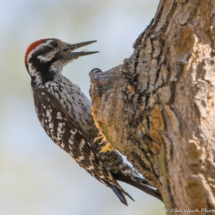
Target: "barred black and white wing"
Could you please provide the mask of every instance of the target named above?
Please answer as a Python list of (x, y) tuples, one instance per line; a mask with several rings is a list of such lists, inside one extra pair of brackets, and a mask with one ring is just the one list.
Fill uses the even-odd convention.
[(34, 89), (34, 99), (35, 107), (37, 114), (39, 120), (42, 126), (50, 138), (59, 146), (74, 158), (78, 164), (82, 167), (89, 173), (98, 180), (105, 185), (111, 188), (121, 201), (123, 203), (127, 206), (127, 202), (124, 193), (128, 196), (133, 200), (128, 193), (125, 192), (120, 186), (109, 171), (106, 168), (103, 164), (101, 160), (96, 154), (92, 147), (87, 140), (77, 123), (73, 121), (71, 117), (63, 107), (56, 97), (44, 88)]

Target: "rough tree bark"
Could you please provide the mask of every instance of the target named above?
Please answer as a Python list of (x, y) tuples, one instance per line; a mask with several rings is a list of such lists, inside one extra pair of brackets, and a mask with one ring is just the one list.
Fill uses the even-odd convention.
[(215, 52), (214, 48), (215, 36), (215, 0), (161, 0), (155, 17), (147, 28), (139, 37), (134, 44), (134, 54), (124, 61), (124, 64), (102, 73), (90, 73), (92, 89), (92, 108), (93, 116), (97, 126), (110, 144), (109, 150), (114, 147), (127, 157), (128, 159), (153, 187), (157, 187), (160, 191), (169, 214), (189, 214), (184, 209), (197, 210), (195, 214), (208, 214), (205, 210), (215, 209), (215, 102)]

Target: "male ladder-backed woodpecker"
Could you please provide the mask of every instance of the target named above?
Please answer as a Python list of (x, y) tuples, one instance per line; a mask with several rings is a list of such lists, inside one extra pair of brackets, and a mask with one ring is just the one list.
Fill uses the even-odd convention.
[(78, 86), (74, 84), (68, 79), (62, 75), (62, 70), (64, 66), (73, 60), (79, 57), (96, 53), (98, 52), (71, 52), (76, 49), (97, 41), (92, 41), (74, 44), (68, 44), (58, 39), (50, 38), (36, 41), (29, 46), (26, 52), (25, 59), (25, 65), (31, 78), (31, 85), (33, 92), (35, 107), (38, 118), (42, 126), (48, 135), (53, 141), (57, 145), (73, 157), (79, 165), (85, 169), (89, 174), (105, 185), (113, 190), (122, 203), (127, 204), (124, 194), (132, 199), (132, 197), (122, 189), (117, 180), (125, 182), (161, 200), (162, 198), (158, 190), (151, 188), (143, 178), (141, 178), (137, 171), (125, 163), (121, 155), (116, 150), (104, 152), (100, 149), (108, 143), (97, 144), (100, 138), (98, 130), (94, 122), (91, 112), (91, 103)]

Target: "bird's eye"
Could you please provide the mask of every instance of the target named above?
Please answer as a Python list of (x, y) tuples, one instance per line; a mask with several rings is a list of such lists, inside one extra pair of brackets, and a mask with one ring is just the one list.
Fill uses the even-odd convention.
[(58, 44), (56, 41), (54, 41), (50, 43), (51, 46), (55, 48), (57, 48)]

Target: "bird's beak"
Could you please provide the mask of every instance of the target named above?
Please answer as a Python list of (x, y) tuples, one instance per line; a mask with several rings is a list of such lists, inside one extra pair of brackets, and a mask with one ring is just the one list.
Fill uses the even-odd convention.
[(67, 44), (67, 46), (62, 50), (65, 52), (69, 53), (70, 57), (76, 58), (77, 57), (88, 55), (98, 53), (98, 51), (87, 52), (83, 51), (79, 52), (72, 52), (72, 51), (84, 46), (88, 45), (92, 43), (97, 42), (95, 39), (94, 41), (90, 41), (74, 44)]

